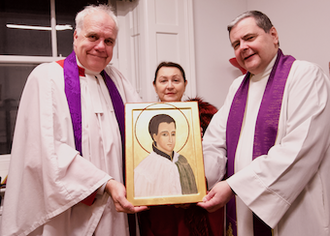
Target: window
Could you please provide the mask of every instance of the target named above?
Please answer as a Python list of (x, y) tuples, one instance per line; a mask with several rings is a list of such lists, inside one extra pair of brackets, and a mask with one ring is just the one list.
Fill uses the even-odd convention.
[[(27, 1), (21, 0), (1, 0), (0, 3), (0, 100), (0, 154), (9, 154), (11, 151), (12, 140), (19, 100), (25, 83), (28, 76), (39, 63), (55, 61), (70, 54), (73, 48), (74, 19), (77, 12), (83, 9), (84, 6), (91, 4), (104, 3), (108, 3), (108, 0), (81, 0), (77, 1), (59, 0), (31, 0)], [(64, 30), (59, 29), (59, 26), (65, 26)]]

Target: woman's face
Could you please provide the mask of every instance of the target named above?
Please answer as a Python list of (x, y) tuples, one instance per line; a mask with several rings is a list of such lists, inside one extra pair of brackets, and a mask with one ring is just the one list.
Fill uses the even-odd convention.
[(181, 71), (177, 68), (175, 67), (161, 67), (158, 72), (156, 80), (154, 84), (153, 84), (156, 92), (161, 102), (172, 102), (181, 101), (183, 94), (184, 94), (187, 83), (187, 81), (184, 81)]

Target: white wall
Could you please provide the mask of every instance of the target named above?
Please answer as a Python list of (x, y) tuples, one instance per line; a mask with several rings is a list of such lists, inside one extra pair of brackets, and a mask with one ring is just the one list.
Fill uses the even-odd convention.
[(229, 59), (235, 56), (231, 47), (227, 31), (227, 25), (234, 17), (246, 9), (246, 4), (240, 4), (245, 1), (239, 0), (232, 0), (228, 1), (224, 0), (194, 0), (194, 16), (196, 69), (197, 95), (203, 98), (207, 101), (220, 108), (226, 96), (229, 86), (236, 77), (241, 74), (239, 70), (234, 67), (229, 63)]
[(232, 66), (228, 61), (234, 54), (230, 44), (226, 27), (231, 20), (241, 13), (247, 10), (259, 10), (267, 14), (276, 28), (279, 34), (281, 48), (285, 54), (290, 54), (301, 60), (307, 60), (319, 64), (329, 75), (330, 50), (329, 46), (330, 42), (330, 13), (329, 15), (330, 4), (330, 0), (279, 0), (275, 1), (257, 0), (194, 0), (194, 12), (196, 63), (197, 94), (202, 97), (207, 101), (215, 105), (219, 108), (222, 106), (230, 84), (241, 72)]

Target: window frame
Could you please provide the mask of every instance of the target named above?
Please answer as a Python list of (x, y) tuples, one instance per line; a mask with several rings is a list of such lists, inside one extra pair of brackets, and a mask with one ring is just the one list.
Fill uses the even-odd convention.
[(14, 63), (17, 64), (38, 64), (46, 62), (51, 62), (63, 59), (65, 58), (57, 55), (57, 44), (56, 23), (55, 1), (56, 0), (50, 0), (51, 5), (50, 3), (51, 25), (51, 40), (52, 52), (52, 56), (34, 56), (12, 55), (1, 55), (0, 53), (0, 63), (5, 64), (9, 63), (10, 64)]

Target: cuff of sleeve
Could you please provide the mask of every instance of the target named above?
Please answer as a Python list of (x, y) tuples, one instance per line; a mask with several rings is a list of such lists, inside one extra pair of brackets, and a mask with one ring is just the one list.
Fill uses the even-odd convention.
[(265, 184), (258, 175), (256, 175), (252, 169), (248, 167), (246, 167), (232, 176), (226, 180), (230, 187), (243, 202), (261, 219), (268, 225), (272, 228), (274, 228), (290, 206), (290, 204), (278, 194), (269, 188)]
[(104, 193), (107, 182), (111, 179), (113, 179), (111, 176), (108, 180), (95, 191), (87, 197), (80, 202), (89, 206), (91, 206), (94, 202), (97, 195), (103, 195), (103, 193)]
[(103, 194), (105, 190), (106, 185), (108, 181), (104, 183), (97, 191), (97, 195), (103, 195)]

